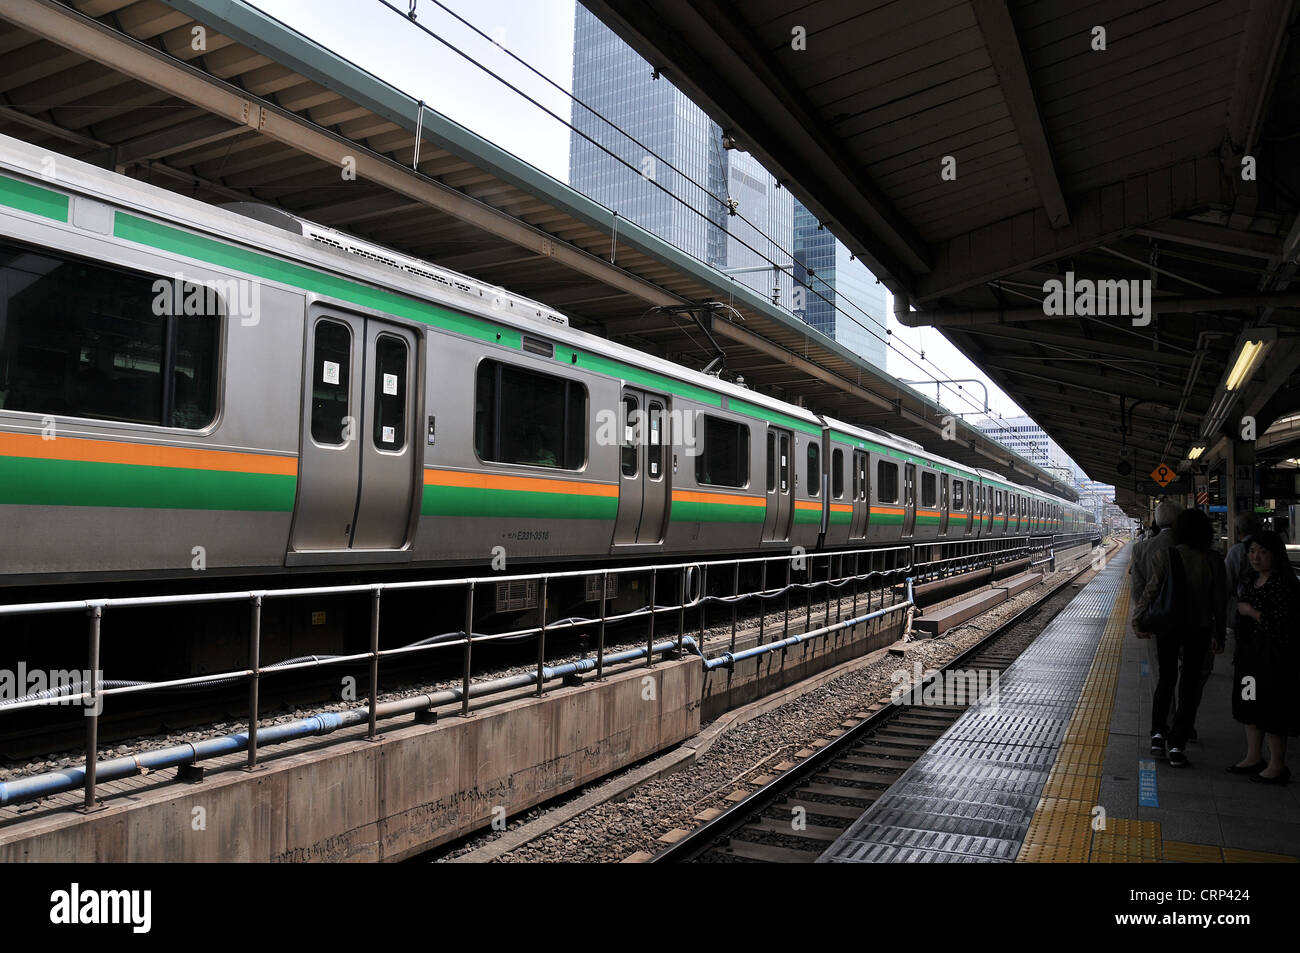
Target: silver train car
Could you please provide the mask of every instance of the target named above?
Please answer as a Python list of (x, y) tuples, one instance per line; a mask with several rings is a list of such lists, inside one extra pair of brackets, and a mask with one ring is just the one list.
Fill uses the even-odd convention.
[(0, 585), (184, 578), (197, 573), (252, 576), (345, 568), (485, 566), (500, 551), (512, 566), (577, 561), (864, 547), (919, 541), (1094, 531), (1090, 514), (1068, 502), (928, 453), (911, 441), (825, 417), (573, 329), (551, 308), (447, 270), (268, 209), (236, 210), (214, 207), (0, 136)]

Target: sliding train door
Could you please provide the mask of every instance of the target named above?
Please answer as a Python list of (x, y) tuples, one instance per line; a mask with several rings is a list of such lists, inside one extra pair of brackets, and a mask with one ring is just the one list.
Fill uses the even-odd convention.
[(940, 474), (940, 498), (939, 502), (940, 510), (939, 537), (946, 536), (948, 528), (950, 504), (949, 483), (950, 478), (948, 474)]
[(420, 442), (415, 439), (419, 387), (417, 338), (412, 330), (383, 320), (319, 309), (311, 312), (306, 343), (297, 498), (287, 565), (340, 561), (329, 556), (364, 559), (365, 554), (392, 555), (405, 550), (412, 526)]
[(614, 541), (616, 545), (650, 545), (663, 543), (670, 489), (666, 468), (671, 436), (668, 431), (667, 400), (664, 396), (626, 387), (622, 395), (623, 439), (620, 456), (620, 491)]
[(903, 497), (904, 515), (904, 522), (902, 536), (906, 538), (912, 536), (914, 532), (916, 513), (916, 465), (912, 463), (905, 463), (904, 468)]
[(868, 463), (868, 454), (862, 450), (853, 450), (852, 470), (853, 512), (850, 529), (850, 539), (862, 539), (866, 537), (869, 525), (870, 511), (870, 485), (868, 479), (869, 470)]
[(792, 478), (791, 477), (793, 438), (790, 432), (768, 426), (766, 440), (766, 507), (763, 534), (763, 542), (785, 541), (789, 539), (793, 512)]

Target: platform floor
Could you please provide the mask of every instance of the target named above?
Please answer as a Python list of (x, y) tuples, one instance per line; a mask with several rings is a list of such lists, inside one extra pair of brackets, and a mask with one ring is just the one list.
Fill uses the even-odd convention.
[[(1001, 678), (996, 698), (968, 710), (952, 729), (822, 855), (819, 862), (1300, 862), (1300, 783), (1271, 787), (1223, 771), (1244, 754), (1244, 731), (1230, 716), (1231, 644), (1206, 685), (1196, 726), (1201, 740), (1188, 746), (1189, 767), (1175, 768), (1148, 753), (1152, 678), (1145, 644), (1130, 631), (1129, 546), (1119, 551)], [(1300, 743), (1293, 743), (1289, 762), (1300, 767)]]

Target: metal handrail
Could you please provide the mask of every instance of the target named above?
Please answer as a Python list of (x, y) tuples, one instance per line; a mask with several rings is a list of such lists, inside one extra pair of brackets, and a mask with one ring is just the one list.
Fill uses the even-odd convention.
[[(675, 651), (680, 654), (690, 641), (708, 666), (718, 662), (704, 657), (705, 605), (714, 599), (732, 604), (732, 633), (728, 652), (718, 658), (734, 659), (738, 605), (743, 601), (786, 596), (784, 632), (788, 642), (791, 592), (802, 588), (808, 595), (805, 640), (908, 606), (918, 546), (977, 544), (975, 554), (932, 561), (924, 565), (1002, 556), (1033, 546), (1034, 538), (1001, 537), (811, 553), (800, 551), (725, 559), (538, 573), (170, 595), (122, 597), (0, 605), (0, 618), (84, 610), (88, 616), (89, 687), (84, 691), (0, 705), (0, 713), (44, 706), (86, 702), (87, 716), (84, 812), (95, 810), (98, 722), (104, 698), (246, 678), (249, 682), (247, 769), (257, 767), (260, 678), (265, 674), (370, 661), (368, 738), (377, 733), (379, 664), (382, 658), (457, 647), (464, 651), (460, 695), (461, 715), (468, 715), (472, 689), (472, 646), (509, 638), (538, 636), (537, 694), (543, 695), (546, 686), (545, 639), (550, 632), (598, 626), (595, 677), (604, 678), (606, 625), (645, 616), (650, 624), (645, 649), (634, 654), (653, 667), (657, 650), (654, 631), (656, 615), (676, 611), (680, 615)], [(99, 668), (103, 615), (109, 609), (228, 603), (247, 600), (250, 607), (249, 661), (247, 667), (222, 673), (105, 688)], [(370, 646), (367, 652), (266, 665), (261, 662), (261, 613), (265, 600), (307, 596), (359, 594), (371, 593)], [(465, 623), (459, 638), (381, 649), (378, 640), (382, 595), (389, 591), (434, 590), (456, 587), (465, 589)], [(473, 630), (474, 598), (479, 585), (537, 580), (540, 587), (540, 625), (508, 632), (475, 634)], [(547, 621), (547, 591), (553, 581), (596, 576), (602, 576), (599, 618)], [(615, 615), (608, 614), (609, 577), (648, 573), (652, 576), (645, 607)], [(905, 576), (908, 597), (884, 608), (882, 587), (880, 609), (858, 616), (859, 582)], [(830, 591), (854, 583), (852, 615), (846, 624), (830, 624)], [(660, 573), (679, 574), (679, 602), (659, 606), (655, 596)], [(732, 571), (733, 593), (729, 596), (709, 596), (707, 589), (709, 571)], [(812, 590), (825, 586), (825, 626), (812, 631)], [(760, 589), (740, 592), (741, 567), (761, 568)], [(685, 637), (685, 612), (698, 607), (701, 634), (698, 643)], [(764, 642), (767, 612), (760, 613), (759, 646), (746, 652), (769, 651), (781, 645)], [(768, 587), (769, 566), (785, 564), (785, 585)], [(826, 577), (814, 579), (815, 562), (826, 560)], [(843, 571), (851, 559), (853, 572)], [(842, 607), (837, 598), (837, 620)]]

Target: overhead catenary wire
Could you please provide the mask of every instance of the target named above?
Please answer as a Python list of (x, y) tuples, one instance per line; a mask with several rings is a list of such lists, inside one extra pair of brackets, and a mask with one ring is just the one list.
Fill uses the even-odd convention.
[[(377, 0), (383, 6), (443, 45), (630, 170), (694, 214), (706, 220), (775, 268), (781, 268), (778, 262), (659, 182), (643, 175), (639, 169), (505, 78), (436, 32), (399, 9), (387, 0)], [(689, 175), (576, 96), (472, 23), (437, 0), (429, 0), (436, 6), (604, 123), (659, 162), (666, 166), (715, 201), (721, 200)], [(920, 371), (930, 373), (925, 362), (934, 370), (941, 370), (933, 362), (925, 361), (924, 352), (902, 338), (897, 338), (900, 344), (918, 355), (924, 363), (920, 363), (894, 345), (892, 333), (887, 330), (885, 338), (824, 295), (810, 283), (805, 283), (807, 290), (866, 333), (897, 353)], [(737, 210), (734, 216), (739, 218), (792, 262), (796, 261), (794, 255)], [(960, 388), (943, 386), (976, 411), (981, 407)]]

